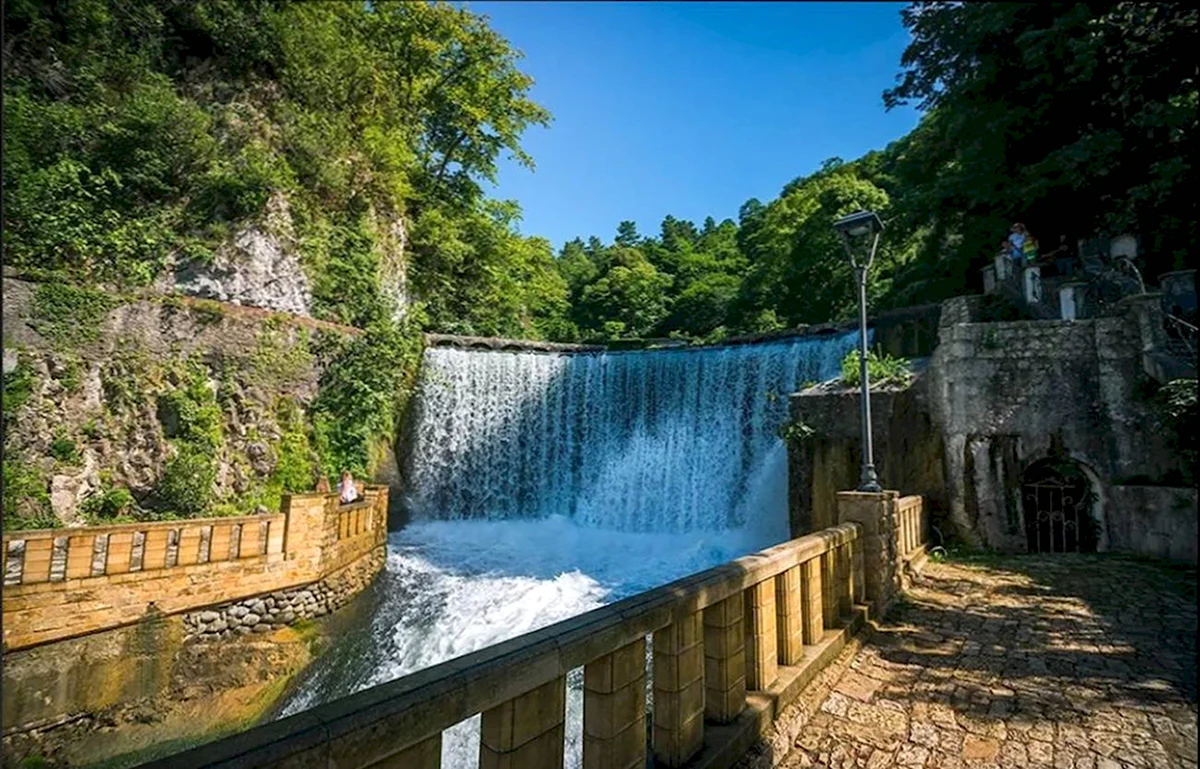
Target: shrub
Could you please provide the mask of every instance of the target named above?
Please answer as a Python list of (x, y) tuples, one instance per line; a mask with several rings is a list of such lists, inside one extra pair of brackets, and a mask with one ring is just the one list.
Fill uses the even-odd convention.
[[(909, 360), (902, 358), (896, 358), (882, 351), (869, 351), (867, 361), (868, 376), (872, 387), (881, 386), (887, 384), (906, 385), (913, 379)], [(861, 371), (859, 350), (851, 350), (843, 359), (841, 365), (841, 379), (848, 386), (855, 387), (861, 384)]]
[(1170, 428), (1169, 441), (1181, 456), (1186, 481), (1190, 483), (1195, 480), (1195, 471), (1197, 460), (1200, 456), (1200, 445), (1195, 428), (1200, 412), (1198, 405), (1198, 384), (1196, 379), (1176, 379), (1163, 386), (1156, 395)]
[(26, 403), (32, 394), (35, 382), (33, 369), (22, 360), (20, 360), (15, 370), (3, 375), (3, 412), (6, 417), (12, 416)]
[(135, 512), (136, 504), (132, 494), (125, 487), (108, 487), (82, 501), (80, 511), (89, 523), (100, 522), (110, 522), (115, 519), (127, 516)]
[(48, 450), (49, 454), (57, 460), (65, 464), (73, 464), (79, 461), (78, 449), (75, 441), (68, 437), (63, 429), (60, 428), (56, 433), (54, 438), (50, 442)]
[(16, 460), (4, 459), (3, 464), (3, 526), (6, 531), (23, 529), (53, 528), (61, 525), (60, 521), (53, 515), (45, 478), (34, 469)]
[(120, 303), (119, 299), (103, 291), (62, 283), (42, 283), (35, 289), (31, 306), (31, 326), (51, 342), (60, 346), (75, 347), (94, 341), (99, 337), (103, 320), (107, 313)]
[(173, 458), (168, 461), (157, 489), (157, 494), (165, 508), (195, 517), (205, 512), (215, 499), (214, 488), (217, 472), (217, 462), (214, 454), (192, 444), (182, 443)]

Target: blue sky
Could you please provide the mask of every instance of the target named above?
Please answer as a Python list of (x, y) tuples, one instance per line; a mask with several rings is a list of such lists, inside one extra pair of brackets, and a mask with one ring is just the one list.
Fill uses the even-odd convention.
[(884, 111), (881, 92), (892, 84), (909, 37), (898, 16), (903, 3), (469, 2), (467, 8), (490, 17), (491, 25), (526, 55), (519, 67), (537, 80), (531, 95), (555, 116), (549, 128), (530, 128), (523, 143), (538, 164), (533, 172), (505, 160), (492, 195), (518, 201), (524, 210), (522, 233), (547, 237), (557, 248), (571, 237), (596, 235), (610, 242), (621, 219), (633, 219), (643, 234), (656, 234), (665, 214), (701, 223), (705, 216), (736, 218), (739, 206), (753, 196), (767, 202), (791, 179), (814, 171), (824, 159), (837, 155), (849, 161), (910, 131), (919, 117), (911, 107)]

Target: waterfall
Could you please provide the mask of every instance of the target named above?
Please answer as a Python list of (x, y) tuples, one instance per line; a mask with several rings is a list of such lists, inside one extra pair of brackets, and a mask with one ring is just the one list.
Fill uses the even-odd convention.
[[(360, 600), (356, 625), (305, 673), (276, 715), (288, 715), (489, 646), (787, 539), (786, 448), (775, 432), (788, 416), (788, 395), (805, 382), (832, 379), (855, 338), (850, 334), (740, 346), (593, 354), (516, 353), (435, 348), (427, 350), (408, 439), (409, 525), (390, 535), (386, 570)], [(442, 767), (472, 769), (478, 765), (478, 715), (444, 731)], [(565, 766), (578, 769), (582, 752), (582, 668), (567, 675)]]
[(788, 396), (806, 381), (822, 381), (837, 375), (841, 358), (855, 345), (853, 333), (834, 337), (800, 338), (752, 345), (591, 354), (478, 351), (442, 348), (427, 349), (415, 408), (407, 506), (415, 520), (493, 519), (500, 520), (562, 516), (589, 526), (627, 531), (670, 532), (739, 528), (763, 512), (747, 504), (758, 492), (752, 483), (775, 454), (774, 468), (780, 473), (781, 442), (775, 432), (788, 416)]

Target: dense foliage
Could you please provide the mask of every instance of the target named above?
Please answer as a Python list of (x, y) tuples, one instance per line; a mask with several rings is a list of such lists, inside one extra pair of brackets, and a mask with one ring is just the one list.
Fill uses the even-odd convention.
[[(516, 68), (517, 54), (481, 17), (448, 4), (385, 2), (288, 3), (275, 0), (83, 0), (67, 3), (5, 0), (4, 97), (4, 261), (122, 284), (147, 284), (174, 263), (210, 259), (240, 225), (263, 222), (300, 256), (313, 288), (315, 313), (322, 318), (365, 327), (391, 313), (383, 276), (406, 272), (418, 296), (429, 301), (432, 323), (459, 330), (534, 336), (560, 333), (551, 317), (562, 312), (566, 292), (545, 242), (516, 235), (516, 205), (488, 202), (480, 183), (493, 179), (501, 152), (531, 165), (518, 140), (526, 126), (547, 123), (549, 115), (527, 97), (532, 80)], [(412, 234), (409, 253), (403, 250), (405, 225)]]

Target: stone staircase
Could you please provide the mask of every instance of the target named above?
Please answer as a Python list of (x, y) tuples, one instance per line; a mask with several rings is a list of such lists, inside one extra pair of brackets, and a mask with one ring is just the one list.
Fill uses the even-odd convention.
[[(1025, 318), (1032, 320), (1058, 320), (1087, 319), (1122, 314), (1128, 309), (1126, 298), (1139, 295), (1148, 296), (1140, 275), (1128, 260), (1084, 259), (1080, 276), (1042, 276), (1040, 269), (1018, 271), (1001, 257), (995, 265), (986, 267), (985, 292), (1001, 295), (1013, 303)], [(1143, 354), (1145, 371), (1160, 382), (1197, 376), (1197, 328), (1191, 321), (1171, 315), (1152, 302), (1153, 308), (1138, 309), (1156, 316), (1146, 318), (1144, 334), (1148, 333), (1149, 349)], [(1070, 299), (1065, 301), (1061, 294), (1068, 283), (1075, 287)]]

